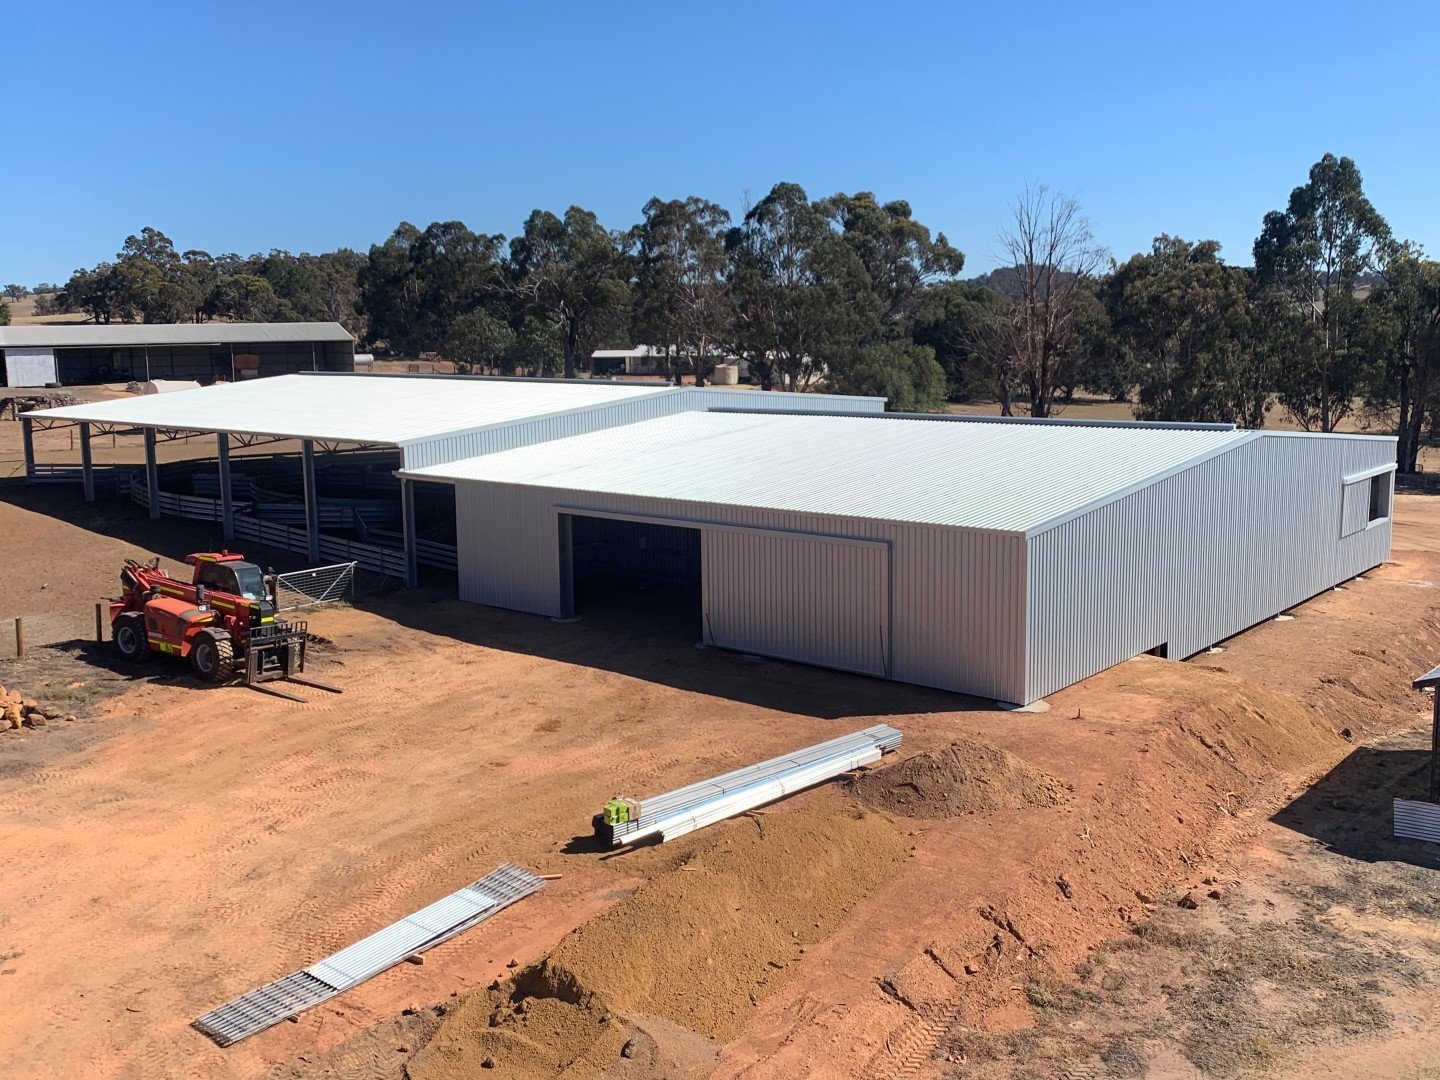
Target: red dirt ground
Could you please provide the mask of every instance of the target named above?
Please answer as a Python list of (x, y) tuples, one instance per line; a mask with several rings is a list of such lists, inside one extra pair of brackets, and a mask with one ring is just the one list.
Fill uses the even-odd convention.
[[(689, 838), (673, 854), (599, 857), (582, 842), (591, 812), (616, 791), (650, 793), (883, 720), (906, 732), (905, 753), (942, 749), (959, 736), (995, 745), (1074, 789), (1061, 805), (938, 820), (895, 819), (914, 850), (898, 872), (870, 890), (824, 939), (805, 949), (722, 1049), (719, 1076), (748, 1077), (931, 1075), (933, 1049), (957, 1015), (994, 1028), (1028, 1022), (1018, 976), (1039, 966), (1063, 971), (1144, 912), (1145, 897), (1198, 879), (1206, 863), (1243, 840), (1259, 816), (1350, 748), (1339, 728), (1365, 734), (1414, 726), (1425, 703), (1405, 687), (1440, 647), (1440, 590), (1412, 583), (1440, 581), (1440, 503), (1401, 496), (1394, 562), (1188, 665), (1148, 658), (1120, 666), (1051, 698), (1049, 713), (999, 712), (990, 702), (692, 647), (684, 635), (602, 615), (570, 625), (453, 602), (438, 587), (315, 615), (311, 626), (336, 644), (320, 665), (347, 693), (298, 707), (237, 688), (201, 689), (159, 664), (70, 726), (0, 736), (0, 957), (6, 1023), (0, 1026), (0, 1062), (9, 1076), (397, 1076), (416, 1045), (394, 1046), (395, 1016), (485, 986), (545, 957), (569, 932), (624, 902), (641, 883), (677, 873)], [(237, 1047), (221, 1051), (187, 1026), (192, 1018), (238, 993), (302, 966), (478, 877), (508, 859), (563, 878), (477, 930)], [(58, 582), (54, 602), (73, 605), (109, 584), (119, 543), (102, 538), (112, 526), (28, 495), (0, 502), (5, 564), (47, 565)], [(94, 677), (98, 653), (61, 653), (0, 667), (0, 681)], [(793, 798), (772, 813), (807, 813), (830, 792)], [(18, 605), (19, 574), (0, 584), (0, 607)]]

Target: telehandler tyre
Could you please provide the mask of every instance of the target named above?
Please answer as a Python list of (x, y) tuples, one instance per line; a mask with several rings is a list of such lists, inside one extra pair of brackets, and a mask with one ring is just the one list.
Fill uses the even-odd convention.
[(232, 677), (236, 666), (233, 645), (228, 635), (220, 631), (206, 629), (197, 633), (190, 652), (190, 659), (193, 670), (198, 677), (207, 682), (218, 683), (226, 681)]
[(133, 662), (140, 662), (149, 659), (151, 652), (143, 614), (138, 612), (127, 612), (118, 616), (112, 624), (112, 639), (116, 649), (123, 659)]

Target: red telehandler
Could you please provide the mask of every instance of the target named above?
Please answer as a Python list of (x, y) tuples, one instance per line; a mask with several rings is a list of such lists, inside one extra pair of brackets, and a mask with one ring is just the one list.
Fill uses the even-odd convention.
[(260, 568), (239, 554), (223, 551), (190, 554), (185, 561), (194, 568), (192, 581), (181, 581), (159, 567), (158, 557), (147, 564), (128, 558), (121, 572), (122, 597), (110, 601), (112, 637), (118, 653), (127, 660), (144, 661), (156, 650), (188, 659), (195, 674), (208, 683), (227, 682), (241, 668), (247, 686), (296, 701), (307, 699), (264, 683), (286, 680), (339, 694), (341, 688), (303, 677), (309, 636), (306, 622), (279, 619), (274, 597)]

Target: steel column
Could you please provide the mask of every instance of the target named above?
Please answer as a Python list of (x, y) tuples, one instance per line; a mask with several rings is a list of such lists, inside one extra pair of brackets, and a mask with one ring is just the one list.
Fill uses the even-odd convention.
[(95, 493), (90, 425), (83, 421), (79, 425), (82, 474), (84, 498), (86, 502), (95, 502)]
[(217, 433), (218, 468), (221, 509), (222, 535), (225, 541), (233, 541), (235, 537), (230, 463), (229, 440), (228, 433)]
[(303, 477), (305, 513), (309, 561), (314, 564), (319, 562), (318, 498), (315, 469), (314, 446), (313, 440), (307, 439), (302, 441)]
[(414, 492), (414, 481), (401, 478), (402, 525), (405, 560), (405, 578), (407, 587), (414, 587), (418, 585), (418, 565), (417, 561)]
[(1429, 790), (1429, 802), (1434, 803), (1440, 803), (1440, 689), (1437, 689), (1434, 700), (1432, 715), (1432, 745)]
[(158, 483), (158, 470), (156, 452), (156, 428), (147, 426), (144, 430), (144, 438), (148, 508), (150, 518), (157, 519), (161, 516)]
[(33, 438), (33, 422), (29, 416), (21, 415), (23, 452), (26, 480), (33, 479), (35, 474), (35, 458)]

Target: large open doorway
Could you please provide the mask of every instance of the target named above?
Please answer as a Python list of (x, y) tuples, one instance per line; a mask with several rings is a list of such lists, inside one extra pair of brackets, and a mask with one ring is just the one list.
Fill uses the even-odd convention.
[(702, 545), (700, 529), (635, 521), (566, 514), (561, 520), (562, 536), (568, 536), (570, 580), (568, 612), (586, 619), (612, 620), (630, 630), (642, 626), (650, 632), (697, 642), (703, 638), (702, 607)]

